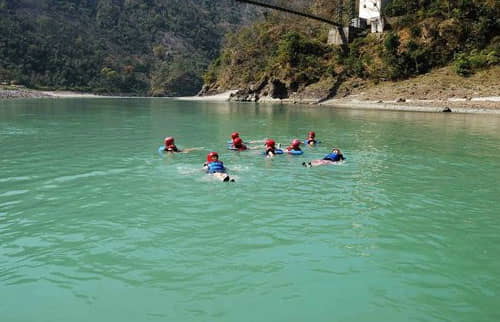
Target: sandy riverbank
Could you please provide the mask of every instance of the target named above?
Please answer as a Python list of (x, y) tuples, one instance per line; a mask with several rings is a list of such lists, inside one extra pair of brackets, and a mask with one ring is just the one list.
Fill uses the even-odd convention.
[(27, 89), (22, 87), (17, 88), (0, 88), (0, 99), (30, 98), (89, 98), (106, 97), (93, 94), (68, 91), (43, 91)]
[(68, 91), (41, 91), (42, 94), (46, 95), (46, 97), (65, 98), (89, 98), (106, 97), (104, 96), (87, 93), (83, 93)]
[(417, 100), (407, 100), (403, 102), (393, 101), (384, 101), (380, 100), (376, 101), (362, 101), (354, 99), (334, 99), (326, 101), (320, 104), (334, 107), (343, 108), (382, 110), (411, 111), (418, 112), (445, 112), (466, 113), (489, 114), (500, 114), (500, 101), (491, 100), (491, 101), (486, 98), (476, 98), (479, 100), (473, 101), (455, 101), (451, 100), (447, 101)]
[(175, 99), (181, 100), (185, 100), (206, 101), (228, 101), (231, 95), (237, 92), (237, 90), (231, 90), (216, 95), (204, 96), (198, 96), (180, 97), (176, 97)]
[[(367, 100), (360, 100), (354, 95), (339, 99), (333, 99), (318, 103), (318, 99), (296, 100), (285, 99), (281, 100), (277, 99), (266, 99), (261, 101), (261, 103), (305, 104), (309, 105), (312, 107), (316, 105), (329, 106), (340, 108), (383, 110), (411, 111), (422, 112), (444, 112), (500, 114), (500, 96), (476, 97), (465, 99), (452, 98), (445, 100), (427, 100), (405, 99)], [(183, 100), (208, 101), (229, 101), (231, 94), (237, 92), (234, 90), (211, 96), (198, 96), (177, 98)]]

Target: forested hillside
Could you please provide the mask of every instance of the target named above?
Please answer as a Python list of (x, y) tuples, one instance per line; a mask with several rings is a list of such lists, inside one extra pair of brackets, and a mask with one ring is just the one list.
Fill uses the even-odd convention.
[[(386, 31), (382, 33), (370, 33), (365, 29), (345, 48), (326, 44), (329, 26), (299, 17), (274, 13), (267, 14), (266, 19), (229, 35), (222, 51), (205, 75), (204, 93), (215, 93), (230, 89), (240, 88), (239, 98), (243, 100), (257, 100), (261, 97), (283, 98), (298, 97), (329, 98), (337, 95), (342, 84), (347, 84), (350, 80), (357, 79), (374, 83), (407, 79), (444, 66), (452, 66), (457, 74), (467, 77), (476, 71), (500, 64), (500, 7), (497, 0), (393, 0), (383, 9), (386, 20)], [(350, 3), (343, 0), (313, 0), (307, 10), (322, 16), (334, 16), (341, 2)]]
[(202, 86), (202, 75), (210, 61), (217, 56), (224, 34), (245, 22), (254, 19), (256, 9), (227, 0), (12, 0), (0, 0), (0, 82), (13, 82), (35, 88), (80, 90), (112, 94), (129, 94), (163, 96), (187, 95), (196, 93)]

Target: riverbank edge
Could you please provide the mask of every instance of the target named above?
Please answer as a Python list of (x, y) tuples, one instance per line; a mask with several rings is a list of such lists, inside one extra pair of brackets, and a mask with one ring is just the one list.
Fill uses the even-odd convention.
[(320, 103), (318, 104), (337, 108), (352, 109), (380, 110), (393, 111), (424, 112), (442, 113), (445, 112), (475, 114), (496, 114), (500, 115), (500, 103), (497, 102), (483, 101), (487, 104), (482, 104), (474, 101), (474, 107), (455, 106), (454, 102), (437, 102), (427, 101), (423, 102), (415, 101), (398, 102), (370, 101), (345, 100), (339, 99), (334, 99)]
[[(469, 100), (429, 101), (407, 100), (403, 102), (391, 101), (362, 101), (355, 99), (344, 98), (342, 99), (331, 99), (326, 101), (320, 102), (316, 99), (305, 99), (301, 100), (291, 99), (273, 99), (267, 98), (258, 102), (264, 104), (302, 104), (312, 108), (316, 106), (326, 106), (335, 108), (350, 109), (378, 110), (395, 111), (420, 112), (429, 112), (438, 113), (445, 112), (475, 114), (500, 114), (500, 97), (476, 97)], [(118, 96), (105, 96), (87, 93), (83, 93), (66, 91), (40, 91), (24, 89), (22, 90), (0, 90), (0, 99), (41, 98), (110, 98)], [(176, 97), (172, 99), (212, 102), (226, 102), (230, 101), (231, 97), (237, 90), (231, 90), (216, 95), (202, 96)], [(468, 107), (459, 105), (468, 105), (466, 104), (475, 105)]]
[(104, 96), (88, 93), (75, 92), (71, 91), (50, 91), (34, 90), (25, 88), (9, 89), (0, 88), (0, 99), (20, 99), (43, 98), (90, 98), (107, 97)]
[[(390, 101), (364, 101), (346, 98), (340, 99), (332, 99), (321, 102), (316, 99), (299, 100), (291, 99), (273, 99), (265, 98), (258, 103), (269, 104), (303, 104), (313, 108), (316, 106), (326, 106), (335, 108), (350, 109), (380, 110), (395, 111), (422, 112), (428, 112), (439, 113), (446, 112), (476, 114), (500, 114), (500, 97), (477, 97), (467, 100), (431, 101), (405, 100), (404, 102)], [(183, 100), (208, 101), (220, 101), (218, 102), (230, 101), (231, 97), (238, 90), (230, 90), (216, 95), (206, 96), (180, 97), (175, 99)], [(473, 105), (468, 107), (459, 105)]]

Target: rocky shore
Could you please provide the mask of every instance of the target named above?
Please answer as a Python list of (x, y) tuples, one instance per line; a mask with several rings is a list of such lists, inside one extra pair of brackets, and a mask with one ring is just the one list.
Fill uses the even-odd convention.
[[(500, 114), (500, 65), (477, 73), (470, 77), (465, 78), (457, 75), (450, 67), (441, 68), (430, 73), (406, 80), (394, 82), (389, 81), (376, 83), (361, 79), (352, 78), (346, 79), (339, 75), (335, 78), (328, 79), (302, 88), (294, 88), (293, 84), (277, 79), (266, 77), (256, 84), (252, 84), (242, 89), (225, 92), (227, 101), (323, 105), (346, 108), (392, 110), (434, 112), (485, 113)], [(200, 94), (202, 99), (211, 100), (213, 88), (205, 87)], [(220, 99), (223, 93), (216, 96)]]
[(0, 99), (4, 99), (25, 98), (37, 98), (48, 97), (50, 96), (40, 91), (36, 91), (25, 89), (1, 89), (0, 87)]
[(445, 101), (438, 100), (434, 101), (430, 100), (403, 100), (399, 99), (388, 101), (384, 101), (380, 100), (374, 101), (367, 100), (363, 101), (356, 99), (332, 99), (319, 104), (329, 106), (340, 108), (362, 109), (381, 110), (411, 111), (418, 112), (470, 113), (479, 114), (500, 114), (500, 97), (494, 97), (480, 98), (476, 101)]
[(100, 97), (104, 97), (98, 95), (87, 93), (83, 93), (67, 91), (45, 91), (33, 90), (27, 89), (23, 87), (14, 87), (4, 88), (0, 87), (0, 99), (8, 99), (31, 98), (48, 98), (81, 97), (87, 97), (91, 98)]

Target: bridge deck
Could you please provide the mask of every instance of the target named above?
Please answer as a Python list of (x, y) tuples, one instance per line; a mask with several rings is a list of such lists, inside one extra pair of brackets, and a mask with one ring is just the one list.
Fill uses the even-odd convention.
[(338, 27), (343, 27), (340, 23), (316, 16), (288, 8), (273, 5), (265, 3), (259, 1), (249, 0), (235, 0), (239, 2), (247, 3), (263, 7), (272, 9), (289, 13), (304, 17), (315, 20), (332, 25)]

